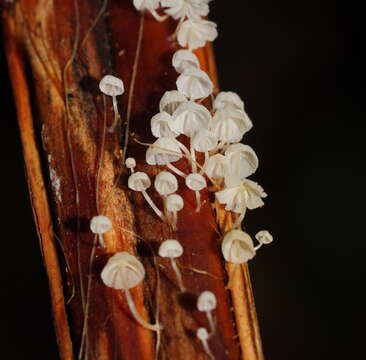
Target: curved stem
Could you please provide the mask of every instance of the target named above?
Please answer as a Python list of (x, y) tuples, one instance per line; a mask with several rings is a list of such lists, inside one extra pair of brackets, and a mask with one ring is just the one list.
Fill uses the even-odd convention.
[(103, 234), (98, 234), (98, 238), (100, 246), (102, 246), (104, 248), (106, 247), (103, 236)]
[(263, 243), (259, 243), (256, 247), (254, 247), (255, 252), (256, 251), (262, 247), (263, 245)]
[(117, 124), (118, 123), (119, 115), (118, 109), (117, 100), (116, 96), (112, 96), (113, 109), (114, 113), (114, 121), (110, 127), (108, 128), (108, 132), (112, 132), (114, 131)]
[(186, 174), (184, 173), (169, 162), (165, 164), (167, 165), (166, 166), (172, 171), (178, 175), (184, 178), (186, 177)]
[(161, 22), (165, 21), (168, 17), (168, 15), (166, 15), (162, 16), (158, 14), (155, 10), (150, 10), (151, 15), (158, 21)]
[(152, 208), (157, 215), (164, 221), (165, 221), (165, 218), (162, 212), (160, 211), (151, 198), (147, 193), (146, 191), (142, 191), (142, 193), (145, 199)]
[(184, 286), (183, 281), (181, 274), (181, 273), (174, 258), (170, 258), (171, 264), (172, 267), (176, 275), (178, 282), (179, 287), (181, 292), (185, 292), (186, 290)]
[(209, 357), (212, 360), (214, 360), (215, 359), (209, 347), (208, 343), (206, 339), (201, 339), (202, 344), (204, 349), (206, 353)]
[(211, 311), (206, 311), (206, 315), (210, 326), (210, 336), (211, 336), (215, 333), (216, 329), (215, 323), (213, 318), (212, 313)]

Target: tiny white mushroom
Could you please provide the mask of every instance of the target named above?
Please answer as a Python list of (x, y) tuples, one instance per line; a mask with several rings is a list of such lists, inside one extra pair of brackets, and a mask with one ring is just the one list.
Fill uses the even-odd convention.
[(245, 178), (253, 174), (257, 170), (259, 161), (257, 156), (253, 149), (250, 146), (239, 143), (237, 144), (233, 144), (228, 147), (225, 152), (225, 156), (227, 160), (229, 170), (229, 174), (237, 176), (241, 179)]
[(195, 135), (192, 137), (191, 142), (191, 147), (196, 151), (205, 153), (205, 162), (208, 161), (209, 157), (209, 151), (210, 151), (216, 148), (218, 144), (218, 140), (216, 136), (211, 132), (205, 129), (204, 129), (197, 131)]
[(194, 191), (195, 191), (196, 201), (196, 212), (200, 212), (201, 205), (200, 190), (201, 190), (207, 186), (206, 179), (201, 174), (197, 173), (193, 173), (191, 174), (190, 174), (186, 177), (185, 182), (188, 188)]
[(178, 106), (182, 103), (187, 101), (187, 99), (182, 93), (177, 90), (172, 90), (170, 91), (166, 91), (162, 97), (160, 101), (159, 106), (160, 112), (166, 111), (169, 115), (172, 115)]
[(206, 329), (202, 327), (200, 327), (199, 329), (198, 327), (197, 334), (196, 332), (197, 337), (201, 342), (205, 352), (209, 357), (212, 360), (214, 360), (215, 359), (209, 347), (208, 343), (209, 335)]
[(134, 174), (134, 169), (136, 166), (136, 160), (134, 158), (130, 157), (125, 160), (125, 164), (128, 170), (129, 168), (132, 174), (133, 172)]
[(209, 12), (208, 1), (206, 0), (161, 0), (161, 6), (165, 8), (165, 12), (176, 20), (188, 17), (189, 18), (198, 18), (201, 16), (207, 16)]
[(210, 157), (209, 157), (204, 166), (204, 170), (208, 177), (210, 177), (216, 179), (223, 179), (227, 173), (227, 167), (228, 169), (227, 161), (226, 157), (224, 155), (220, 154), (216, 154)]
[(237, 229), (233, 229), (228, 232), (224, 237), (221, 248), (224, 257), (226, 261), (236, 264), (246, 263), (246, 262), (254, 257), (256, 252), (255, 251), (251, 237), (246, 232)]
[(152, 208), (157, 215), (164, 221), (165, 221), (165, 217), (155, 204), (149, 195), (147, 194), (146, 189), (147, 189), (151, 186), (151, 182), (149, 177), (146, 173), (142, 172), (135, 172), (129, 176), (128, 181), (128, 187), (133, 190), (139, 192), (141, 192), (145, 199)]
[(166, 171), (163, 171), (156, 175), (154, 183), (155, 188), (160, 195), (165, 196), (169, 195), (177, 191), (178, 187), (178, 182), (175, 176), (171, 173)]
[(110, 219), (106, 216), (102, 215), (97, 215), (92, 218), (90, 222), (90, 229), (94, 234), (98, 235), (100, 245), (105, 248), (105, 243), (102, 235), (112, 229), (112, 223)]
[(166, 201), (166, 209), (169, 213), (168, 218), (171, 220), (171, 224), (174, 231), (177, 227), (177, 212), (181, 210), (184, 206), (184, 201), (182, 197), (180, 195), (176, 194), (171, 194), (167, 196)]
[(160, 0), (133, 0), (133, 3), (135, 7), (138, 11), (149, 11), (154, 18), (159, 22), (163, 21), (168, 17), (166, 16), (160, 16), (156, 11), (156, 9), (158, 9), (160, 5)]
[(215, 295), (210, 291), (203, 291), (199, 296), (197, 302), (197, 309), (202, 312), (205, 312), (210, 326), (211, 334), (213, 334), (215, 330), (215, 324), (213, 319), (212, 312), (215, 309), (217, 305), (217, 301)]
[(159, 331), (160, 328), (159, 324), (151, 324), (141, 317), (136, 308), (129, 290), (139, 284), (145, 278), (145, 270), (141, 262), (134, 256), (126, 252), (117, 252), (108, 260), (101, 273), (101, 277), (104, 284), (109, 287), (119, 290), (123, 290), (126, 296), (128, 306), (135, 320), (142, 326), (153, 331)]
[(119, 117), (119, 115), (117, 101), (116, 97), (123, 94), (124, 92), (124, 85), (122, 80), (112, 75), (105, 75), (101, 80), (99, 84), (100, 91), (104, 93), (104, 94), (112, 97), (113, 108), (114, 112), (114, 121), (113, 123), (108, 130), (111, 132), (113, 131), (118, 121)]
[(235, 109), (244, 111), (244, 103), (242, 100), (236, 93), (232, 92), (220, 92), (216, 97), (213, 104), (213, 109), (217, 110), (229, 107)]
[(159, 248), (159, 256), (170, 259), (171, 265), (176, 275), (178, 282), (179, 287), (181, 292), (185, 292), (185, 288), (183, 284), (182, 276), (180, 271), (175, 260), (176, 258), (180, 257), (183, 253), (183, 248), (177, 240), (169, 239), (162, 242)]
[(196, 55), (192, 52), (187, 50), (182, 49), (177, 51), (176, 51), (173, 56), (172, 61), (173, 66), (178, 73), (182, 73), (186, 68), (191, 67), (200, 68), (200, 64), (198, 59)]
[(159, 113), (152, 117), (151, 122), (151, 130), (153, 135), (158, 138), (163, 137), (175, 137), (179, 135), (171, 129), (171, 127), (172, 117), (166, 112), (164, 111)]
[(270, 244), (273, 240), (273, 236), (266, 230), (261, 230), (263, 231), (259, 231), (255, 236), (255, 237), (259, 243), (260, 244), (255, 247), (255, 250), (258, 250), (262, 245), (266, 244)]
[(191, 100), (195, 100), (205, 98), (211, 94), (213, 90), (213, 83), (205, 72), (197, 68), (193, 67), (188, 67), (180, 74), (176, 81), (177, 89)]

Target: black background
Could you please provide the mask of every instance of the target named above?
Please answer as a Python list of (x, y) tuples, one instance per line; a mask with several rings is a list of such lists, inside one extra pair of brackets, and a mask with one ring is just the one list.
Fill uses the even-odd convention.
[[(360, 36), (360, 3), (351, 0), (338, 10), (337, 27), (335, 5), (327, 1), (262, 1), (216, 0), (211, 3), (211, 19), (218, 23), (219, 37), (214, 44), (216, 52), (221, 89), (240, 93), (255, 126), (244, 140), (256, 150), (261, 166), (253, 178), (262, 184), (269, 196), (264, 208), (249, 213), (247, 220), (249, 233), (268, 227), (274, 235), (276, 242), (262, 250), (250, 264), (265, 353), (268, 360), (327, 359), (357, 359), (356, 353), (364, 341), (364, 332), (361, 322), (363, 306), (365, 236), (365, 189), (363, 111), (361, 107), (360, 55), (357, 46)], [(1, 203), (0, 226), (2, 248), (0, 255), (1, 293), (0, 359), (57, 359), (46, 279), (33, 223), (25, 179), (18, 131), (4, 54), (0, 53), (0, 73), (1, 77), (0, 120), (1, 134), (0, 149), (2, 169), (0, 180)]]

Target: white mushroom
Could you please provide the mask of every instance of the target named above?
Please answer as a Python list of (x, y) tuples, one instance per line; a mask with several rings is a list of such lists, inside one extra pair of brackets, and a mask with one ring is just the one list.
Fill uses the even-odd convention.
[(130, 157), (125, 160), (125, 164), (128, 170), (129, 168), (132, 174), (133, 172), (134, 174), (134, 169), (136, 166), (136, 160), (134, 158)]
[(145, 270), (141, 262), (134, 256), (126, 252), (117, 252), (108, 260), (101, 273), (101, 277), (104, 284), (107, 286), (117, 290), (123, 290), (126, 296), (127, 303), (132, 314), (135, 320), (143, 327), (153, 331), (159, 331), (160, 328), (159, 324), (151, 324), (141, 317), (136, 308), (129, 289), (134, 287), (141, 283), (145, 276)]
[(209, 347), (208, 343), (209, 335), (206, 329), (202, 327), (200, 327), (199, 329), (198, 327), (197, 334), (196, 332), (197, 337), (201, 342), (205, 352), (211, 360), (213, 360), (215, 359)]
[(209, 155), (209, 151), (210, 151), (216, 148), (218, 144), (218, 140), (216, 136), (211, 132), (205, 129), (204, 129), (197, 131), (193, 137), (191, 139), (191, 147), (196, 151), (205, 153), (205, 162), (208, 161)]
[(259, 161), (257, 156), (254, 151), (250, 146), (239, 143), (233, 144), (228, 147), (225, 152), (225, 156), (227, 159), (228, 167), (230, 175), (234, 175), (242, 179), (247, 177), (253, 174), (257, 170)]
[(133, 190), (136, 191), (141, 192), (145, 199), (152, 208), (157, 215), (164, 221), (165, 221), (165, 217), (155, 204), (149, 195), (147, 194), (146, 189), (147, 189), (151, 186), (151, 182), (149, 177), (146, 173), (142, 172), (135, 172), (129, 176), (128, 181), (128, 187)]
[(217, 31), (217, 25), (213, 22), (205, 20), (199, 19), (188, 19), (181, 24), (178, 30), (177, 37), (178, 43), (183, 47), (188, 47), (189, 50), (193, 50), (204, 46), (207, 41), (211, 41), (215, 40), (218, 34)]
[(182, 197), (180, 195), (176, 194), (172, 194), (167, 196), (166, 201), (166, 209), (168, 212), (168, 219), (169, 219), (172, 226), (173, 230), (176, 230), (177, 226), (177, 212), (181, 210), (184, 206), (184, 201)]
[(233, 229), (227, 233), (224, 237), (221, 247), (222, 253), (226, 261), (236, 264), (246, 263), (247, 261), (251, 259), (255, 256), (256, 252), (254, 248), (252, 239), (246, 232), (237, 229)]
[(221, 154), (216, 154), (210, 157), (209, 157), (204, 166), (204, 170), (208, 177), (216, 179), (222, 179), (227, 175), (227, 171), (228, 167), (227, 160), (225, 156)]
[(177, 90), (172, 90), (170, 91), (166, 91), (162, 97), (160, 101), (159, 106), (160, 112), (166, 111), (169, 115), (172, 115), (178, 106), (182, 103), (187, 101), (187, 98), (181, 93)]
[(105, 248), (105, 243), (102, 235), (112, 229), (112, 223), (110, 219), (106, 216), (102, 215), (97, 215), (92, 218), (90, 222), (90, 229), (94, 234), (98, 235), (100, 245)]
[(234, 109), (240, 110), (244, 111), (244, 103), (241, 99), (236, 93), (232, 92), (220, 92), (216, 97), (213, 104), (213, 109), (217, 110), (230, 107)]
[(210, 291), (203, 291), (199, 296), (197, 302), (197, 309), (202, 312), (205, 312), (210, 326), (211, 334), (213, 334), (215, 330), (215, 324), (213, 319), (212, 312), (215, 309), (217, 305), (217, 301), (215, 295)]
[(207, 16), (209, 12), (208, 0), (161, 0), (161, 6), (165, 8), (165, 12), (170, 16), (174, 18), (175, 20), (185, 18), (198, 18), (201, 16)]
[(154, 183), (155, 188), (160, 195), (165, 196), (169, 195), (177, 191), (178, 187), (178, 182), (175, 176), (171, 173), (166, 171), (163, 171), (156, 175)]
[(266, 230), (261, 230), (263, 231), (259, 231), (255, 236), (255, 237), (259, 243), (260, 244), (255, 247), (256, 252), (262, 245), (266, 244), (270, 244), (273, 240), (273, 236)]
[(104, 93), (104, 94), (112, 97), (113, 108), (114, 112), (114, 121), (112, 125), (110, 126), (109, 130), (111, 133), (114, 129), (118, 121), (119, 117), (119, 115), (117, 101), (116, 97), (123, 94), (124, 92), (124, 85), (122, 80), (112, 75), (105, 75), (101, 80), (99, 84), (99, 87), (102, 93)]
[(197, 173), (192, 173), (187, 176), (185, 180), (186, 186), (190, 189), (194, 191), (195, 191), (196, 201), (196, 212), (199, 212), (201, 207), (200, 190), (201, 190), (207, 186), (206, 180), (201, 174)]
[(177, 51), (176, 51), (173, 56), (172, 61), (173, 66), (178, 73), (182, 73), (183, 71), (189, 67), (194, 67), (199, 69), (200, 68), (200, 64), (198, 59), (196, 55), (192, 52), (187, 50), (182, 49)]
[(165, 20), (168, 16), (160, 16), (156, 11), (156, 9), (158, 9), (160, 5), (160, 0), (133, 0), (133, 3), (135, 7), (138, 11), (146, 11), (150, 12), (155, 19), (160, 22)]
[(181, 292), (185, 292), (185, 288), (183, 284), (182, 276), (175, 260), (176, 258), (180, 257), (183, 253), (183, 248), (177, 240), (169, 239), (162, 242), (159, 248), (159, 256), (170, 259), (171, 265), (176, 275), (178, 282), (179, 287)]
[(152, 117), (151, 122), (151, 130), (153, 135), (158, 138), (163, 137), (175, 137), (179, 135), (171, 129), (171, 127), (172, 117), (166, 112), (164, 111), (159, 113)]
[(182, 93), (191, 100), (195, 100), (205, 98), (211, 94), (213, 90), (213, 83), (205, 72), (197, 68), (193, 67), (188, 67), (181, 73), (177, 79), (176, 83), (178, 91)]

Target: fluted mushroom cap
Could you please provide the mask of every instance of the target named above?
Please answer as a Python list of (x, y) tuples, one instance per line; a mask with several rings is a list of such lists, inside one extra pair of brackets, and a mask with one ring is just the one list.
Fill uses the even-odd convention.
[(106, 95), (111, 96), (115, 96), (122, 95), (124, 92), (124, 85), (122, 80), (112, 75), (105, 75), (100, 82), (99, 85), (100, 90)]
[(164, 257), (171, 258), (175, 258), (180, 257), (183, 253), (183, 248), (180, 243), (176, 240), (172, 239), (168, 239), (161, 243), (160, 247), (159, 248), (159, 256)]
[(226, 261), (233, 263), (245, 263), (251, 259), (255, 256), (255, 252), (252, 239), (248, 234), (241, 230), (235, 229), (228, 232), (225, 236), (222, 243), (221, 250), (222, 248), (222, 253)]

